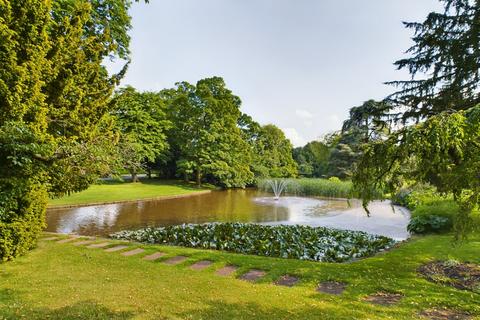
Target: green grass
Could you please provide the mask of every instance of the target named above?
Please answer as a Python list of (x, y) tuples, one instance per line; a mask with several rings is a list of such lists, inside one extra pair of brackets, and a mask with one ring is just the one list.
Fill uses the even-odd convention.
[[(423, 262), (439, 259), (451, 259), (480, 263), (480, 234), (475, 234), (469, 242), (452, 248), (452, 235), (439, 235), (416, 238), (389, 252), (374, 257), (348, 264), (334, 264), (249, 256), (212, 251), (150, 245), (131, 244), (132, 247), (140, 246), (146, 249), (146, 254), (160, 250), (167, 253), (166, 258), (180, 254), (188, 256), (188, 260), (177, 266), (168, 266), (159, 261), (153, 262), (143, 261), (140, 256), (124, 257), (118, 253), (107, 253), (100, 249), (91, 249), (42, 241), (35, 250), (13, 262), (0, 264), (0, 318), (13, 319), (246, 319), (420, 319), (418, 312), (425, 309), (444, 307), (467, 311), (480, 316), (480, 295), (428, 282), (417, 275), (416, 270)], [(266, 271), (268, 275), (257, 284), (248, 283), (233, 277), (219, 277), (214, 270), (226, 264), (234, 264), (240, 267), (236, 276), (252, 268), (258, 268)], [(405, 296), (396, 306), (377, 306), (364, 301), (364, 297), (380, 290), (401, 293)], [(327, 295), (314, 291), (319, 281), (334, 280), (348, 282), (347, 290), (340, 296)], [(301, 283), (292, 288), (273, 286), (272, 281), (285, 274), (296, 275), (302, 279)], [(187, 267), (202, 258), (214, 261), (213, 265), (202, 271), (194, 271)]]
[(121, 201), (127, 201), (162, 197), (184, 195), (206, 190), (208, 189), (199, 189), (192, 185), (177, 181), (171, 180), (153, 180), (144, 179), (137, 183), (113, 181), (109, 181), (90, 186), (87, 190), (57, 199), (51, 199), (48, 206), (60, 206), (77, 205), (95, 203), (105, 203)]
[[(338, 179), (303, 178), (298, 179), (287, 179), (288, 182), (286, 192), (307, 196), (331, 197), (340, 198), (351, 198), (353, 193), (352, 188), (353, 186), (351, 181), (342, 181)], [(271, 186), (268, 183), (268, 179), (258, 181), (258, 188), (263, 191), (272, 192)]]

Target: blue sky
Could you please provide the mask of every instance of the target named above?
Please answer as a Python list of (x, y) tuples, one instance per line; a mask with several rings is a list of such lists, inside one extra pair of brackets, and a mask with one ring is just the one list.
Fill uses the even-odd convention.
[(371, 98), (382, 99), (394, 89), (385, 85), (385, 81), (403, 79), (409, 76), (404, 72), (395, 70), (393, 64), (411, 44), (411, 32), (403, 27), (401, 21), (422, 21), (429, 12), (441, 8), (438, 0), (181, 0), (153, 0), (149, 4), (135, 3), (131, 10), (133, 21), (131, 50), (133, 60), (122, 85), (130, 84), (140, 90), (158, 90), (173, 86), (176, 81), (187, 81), (194, 83), (203, 77), (222, 76), (231, 90), (242, 99), (242, 110), (262, 124), (272, 123), (282, 128), (296, 147), (340, 128), (350, 109)]

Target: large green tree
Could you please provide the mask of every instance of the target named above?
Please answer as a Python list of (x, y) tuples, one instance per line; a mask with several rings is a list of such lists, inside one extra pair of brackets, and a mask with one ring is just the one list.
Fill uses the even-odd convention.
[(292, 150), (293, 148), (291, 143), (285, 136), (282, 130), (274, 125), (270, 124), (259, 127), (257, 135), (253, 145), (253, 154), (252, 169), (257, 177), (263, 178), (270, 177), (278, 178), (295, 177), (298, 175), (297, 165), (293, 159)]
[(226, 86), (222, 78), (218, 77), (199, 80), (195, 86), (185, 82), (178, 83), (175, 89), (163, 91), (163, 95), (167, 101), (169, 116), (173, 125), (170, 135), (170, 140), (176, 156), (176, 171), (186, 178), (194, 174), (198, 186), (205, 180), (227, 187), (242, 187), (252, 181), (253, 175), (249, 167), (252, 155), (237, 123), (241, 115), (240, 108), (241, 102), (240, 98), (234, 95)]
[(480, 102), (480, 25), (480, 0), (440, 0), (444, 6), (443, 12), (431, 12), (423, 22), (405, 23), (406, 27), (414, 30), (414, 45), (406, 51), (410, 56), (395, 63), (399, 69), (406, 69), (412, 76), (411, 80), (401, 81), (394, 81), (389, 83), (398, 87), (399, 91), (392, 95), (389, 99), (402, 108), (406, 108), (405, 112), (399, 114), (404, 121), (411, 119), (422, 119), (447, 110), (463, 110), (473, 107)]
[(167, 119), (165, 109), (164, 102), (160, 94), (152, 92), (138, 92), (131, 86), (121, 89), (116, 93), (112, 101), (113, 107), (112, 113), (115, 117), (117, 128), (120, 132), (120, 136), (119, 147), (123, 166), (131, 173), (133, 182), (138, 181), (137, 175), (139, 171), (146, 168), (147, 163), (154, 163), (158, 160), (165, 160), (168, 147), (166, 133), (172, 123)]
[(451, 193), (459, 206), (460, 211), (455, 224), (457, 235), (465, 235), (466, 228), (469, 224), (472, 211), (480, 202), (480, 181), (479, 177), (480, 159), (480, 105), (465, 111), (453, 112), (444, 112), (438, 115), (434, 116), (419, 124), (405, 127), (391, 134), (387, 140), (374, 142), (368, 145), (355, 173), (354, 184), (362, 196), (365, 208), (369, 201), (374, 198), (376, 190), (381, 189), (394, 193), (401, 186), (401, 182), (405, 179), (429, 183), (437, 187), (440, 192)]
[(331, 154), (331, 147), (323, 141), (311, 141), (302, 147), (298, 147), (293, 150), (293, 159), (297, 162), (299, 174), (306, 177), (322, 177), (328, 175), (329, 162)]
[[(127, 32), (130, 27), (130, 18), (125, 15), (130, 4), (129, 0), (91, 1), (72, 1), (16, 0), (12, 1), (0, 1), (0, 115), (0, 259), (7, 260), (23, 253), (34, 246), (36, 238), (43, 227), (48, 193), (58, 195), (84, 189), (95, 179), (96, 175), (107, 170), (114, 153), (115, 136), (111, 134), (112, 123), (107, 114), (109, 100), (115, 85), (125, 69), (120, 74), (111, 76), (102, 64), (106, 57), (126, 57), (129, 39)], [(123, 17), (111, 19), (106, 17)]]

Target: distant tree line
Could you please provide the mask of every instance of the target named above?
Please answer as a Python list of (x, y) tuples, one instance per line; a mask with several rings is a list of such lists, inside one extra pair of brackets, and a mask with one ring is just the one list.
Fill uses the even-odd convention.
[(312, 141), (302, 147), (298, 147), (293, 150), (293, 156), (298, 165), (299, 175), (306, 177), (337, 177), (343, 179), (347, 179), (351, 178), (355, 170), (356, 165), (363, 153), (363, 149), (368, 143), (384, 139), (390, 133), (393, 117), (390, 111), (390, 103), (383, 101), (368, 100), (361, 105), (350, 109), (349, 118), (344, 121), (342, 129), (327, 135), (322, 139), (318, 141)]
[(199, 185), (206, 182), (225, 187), (244, 187), (255, 182), (257, 178), (274, 177), (294, 177), (298, 174), (296, 164), (292, 157), (292, 145), (279, 128), (273, 125), (260, 125), (249, 116), (240, 111), (241, 100), (227, 88), (223, 79), (218, 76), (198, 81), (195, 85), (185, 82), (180, 82), (173, 88), (155, 92), (138, 92), (132, 87), (123, 88), (117, 91), (112, 101), (112, 112), (119, 135), (119, 159), (122, 167), (130, 173), (135, 182), (139, 171), (158, 172), (159, 177), (172, 178), (182, 178), (187, 181), (193, 180)]

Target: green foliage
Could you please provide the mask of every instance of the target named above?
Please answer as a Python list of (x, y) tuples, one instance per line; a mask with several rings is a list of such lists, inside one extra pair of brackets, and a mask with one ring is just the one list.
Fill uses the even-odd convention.
[(244, 138), (237, 123), (241, 115), (240, 108), (241, 103), (240, 98), (234, 95), (226, 86), (222, 78), (214, 77), (201, 80), (194, 86), (186, 82), (178, 83), (176, 89), (166, 90), (162, 93), (168, 105), (169, 117), (173, 123), (173, 127), (169, 134), (170, 142), (177, 156), (176, 163), (178, 164), (177, 173), (188, 176), (194, 170), (197, 184), (201, 184), (202, 180), (206, 178), (215, 183), (227, 187), (243, 187), (252, 181), (254, 175), (250, 170), (250, 166), (252, 154), (247, 142)]
[(165, 159), (168, 146), (166, 132), (171, 126), (171, 122), (166, 118), (165, 107), (162, 98), (158, 93), (148, 92), (139, 93), (133, 87), (126, 87), (117, 92), (112, 102), (116, 125), (120, 133), (119, 151), (122, 156), (123, 167), (129, 171), (132, 175), (134, 182), (137, 181), (136, 174), (145, 167), (146, 162), (152, 163), (161, 158)]
[(478, 177), (478, 169), (480, 165), (480, 146), (478, 142), (480, 138), (480, 106), (468, 110), (451, 113), (444, 113), (431, 117), (424, 122), (417, 125), (405, 127), (395, 132), (386, 140), (373, 143), (368, 146), (355, 174), (354, 181), (357, 190), (361, 193), (365, 206), (372, 197), (373, 190), (379, 188), (394, 193), (400, 186), (402, 179), (413, 180), (431, 184), (437, 188), (439, 192), (452, 195), (459, 208), (455, 223), (457, 237), (465, 235), (471, 218), (471, 213), (477, 206), (479, 202), (480, 181)]
[(288, 258), (317, 261), (340, 262), (371, 255), (392, 246), (395, 242), (391, 239), (381, 236), (370, 235), (363, 232), (338, 230), (319, 227), (315, 228), (304, 226), (265, 226), (254, 224), (228, 223), (216, 223), (212, 224), (192, 225), (183, 225), (158, 228), (148, 228), (135, 231), (121, 231), (110, 236), (116, 239), (123, 239), (151, 243), (166, 244), (205, 249), (221, 250), (245, 254), (252, 254), (264, 256)]
[(406, 69), (411, 75), (411, 79), (406, 81), (394, 81), (389, 83), (401, 89), (388, 99), (407, 110), (401, 115), (404, 121), (411, 119), (417, 120), (434, 115), (447, 110), (463, 110), (473, 107), (480, 102), (479, 92), (480, 86), (479, 76), (480, 62), (480, 52), (474, 48), (480, 47), (480, 41), (478, 23), (480, 19), (480, 5), (478, 1), (464, 0), (441, 0), (444, 6), (443, 12), (431, 12), (422, 23), (405, 23), (406, 27), (414, 31), (414, 45), (406, 51), (410, 56), (395, 63), (398, 69)]
[(451, 227), (451, 222), (448, 218), (435, 215), (423, 215), (417, 216), (412, 218), (407, 227), (407, 230), (412, 233), (420, 234), (444, 232), (448, 231)]
[(292, 155), (292, 146), (290, 142), (279, 128), (272, 124), (268, 125), (262, 126), (258, 129), (257, 137), (253, 144), (252, 169), (256, 177), (263, 178), (267, 177), (278, 178), (282, 178), (295, 177), (297, 174), (297, 167)]
[(324, 176), (328, 174), (329, 161), (330, 157), (331, 149), (325, 142), (319, 141), (312, 141), (307, 144), (303, 147), (298, 147), (293, 150), (293, 157), (296, 162), (298, 166), (299, 175), (305, 177), (320, 177)]
[(439, 194), (434, 186), (427, 184), (417, 184), (412, 187), (406, 188), (402, 188), (393, 195), (391, 199), (394, 203), (412, 210), (416, 208), (420, 205), (426, 204), (437, 201), (446, 199), (446, 196)]
[(58, 195), (82, 190), (107, 168), (111, 159), (111, 147), (116, 138), (111, 133), (111, 123), (107, 116), (108, 102), (114, 87), (124, 72), (110, 77), (103, 63), (105, 57), (125, 56), (129, 41), (125, 37), (129, 28), (129, 18), (124, 15), (130, 2), (120, 0), (98, 1), (59, 1), (20, 0), (0, 2), (0, 80), (0, 219), (1, 259), (11, 259), (33, 246), (37, 235), (43, 226), (47, 192)]
[[(337, 178), (323, 179), (304, 178), (300, 179), (288, 179), (286, 190), (286, 192), (307, 196), (331, 197), (338, 198), (351, 198), (353, 195), (352, 183), (349, 181), (342, 181)], [(263, 191), (270, 192), (272, 191), (267, 179), (263, 179), (258, 181), (258, 188)]]

